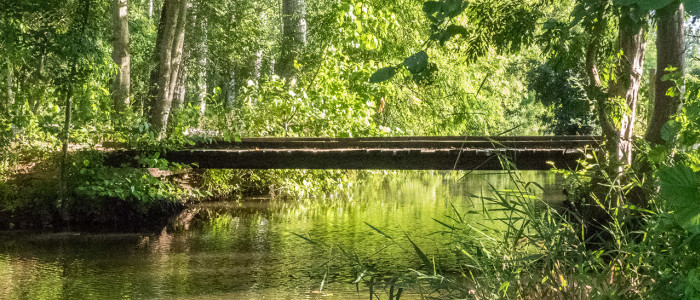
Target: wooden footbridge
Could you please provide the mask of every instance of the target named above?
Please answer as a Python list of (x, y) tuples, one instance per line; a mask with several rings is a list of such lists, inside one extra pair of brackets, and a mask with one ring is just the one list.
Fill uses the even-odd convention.
[[(225, 169), (375, 169), (398, 170), (502, 170), (506, 161), (511, 163), (508, 168), (516, 168), (520, 170), (547, 170), (552, 168), (552, 164), (558, 168), (575, 168), (578, 160), (584, 157), (583, 149), (600, 149), (600, 137), (590, 136), (543, 136), (485, 137), (455, 136), (453, 137), (388, 137), (366, 138), (245, 138), (237, 142), (215, 142), (204, 144), (198, 144), (187, 149), (167, 152), (163, 157), (172, 162), (195, 165), (200, 168)], [(133, 151), (120, 151), (109, 154), (106, 161), (108, 165), (120, 165), (124, 163), (132, 163), (137, 153)]]

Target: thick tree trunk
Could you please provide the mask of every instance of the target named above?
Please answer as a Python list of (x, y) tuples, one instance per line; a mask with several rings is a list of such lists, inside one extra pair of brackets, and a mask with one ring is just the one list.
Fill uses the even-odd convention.
[(645, 136), (646, 140), (653, 144), (666, 144), (661, 135), (661, 130), (664, 124), (668, 122), (671, 116), (677, 112), (681, 103), (680, 92), (676, 91), (671, 96), (668, 92), (671, 88), (676, 88), (675, 82), (668, 80), (664, 80), (664, 75), (671, 74), (666, 69), (670, 67), (675, 68), (677, 72), (684, 73), (684, 50), (685, 46), (684, 27), (685, 12), (683, 5), (678, 1), (674, 1), (673, 3), (661, 9), (656, 12), (658, 18), (657, 33), (657, 68), (655, 101), (653, 115)]
[(187, 0), (165, 0), (163, 7), (163, 11), (160, 23), (156, 47), (156, 53), (157, 67), (154, 73), (151, 77), (151, 90), (150, 94), (151, 104), (151, 110), (149, 114), (149, 120), (153, 130), (160, 139), (164, 136), (168, 121), (173, 100), (174, 92), (181, 66), (184, 41), (186, 17), (187, 15)]
[(620, 18), (618, 43), (622, 54), (616, 70), (616, 80), (610, 83), (610, 96), (614, 97), (612, 105), (618, 105), (614, 102), (623, 101), (618, 104), (624, 104), (624, 109), (618, 114), (620, 119), (616, 121), (617, 137), (608, 137), (608, 142), (614, 145), (617, 153), (614, 159), (622, 165), (631, 165), (632, 161), (633, 140), (639, 91), (644, 70), (643, 66), (646, 43), (646, 20), (637, 20), (630, 17), (631, 12), (623, 8)]
[(113, 0), (113, 49), (112, 58), (119, 68), (118, 74), (113, 83), (113, 91), (112, 96), (116, 112), (122, 112), (126, 110), (130, 103), (130, 64), (129, 41), (128, 10), (127, 0)]
[(299, 59), (301, 53), (306, 43), (306, 34), (305, 5), (305, 0), (282, 0), (283, 11), (282, 20), (283, 26), (281, 52), (279, 60), (276, 67), (276, 72), (280, 77), (292, 80), (296, 75), (296, 70), (294, 67), (294, 62)]
[(173, 116), (184, 107), (186, 92), (187, 70), (187, 66), (182, 66), (180, 71), (178, 75), (177, 82), (174, 91), (172, 108), (172, 112)]

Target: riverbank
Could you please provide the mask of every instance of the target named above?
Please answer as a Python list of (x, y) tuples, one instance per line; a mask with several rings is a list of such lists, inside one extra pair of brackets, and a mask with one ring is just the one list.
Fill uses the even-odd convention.
[[(355, 181), (345, 197), (330, 197), (281, 199), (260, 198), (235, 201), (194, 203), (183, 211), (172, 226), (157, 232), (129, 234), (42, 233), (0, 234), (0, 279), (7, 284), (0, 288), (0, 298), (15, 299), (18, 294), (40, 299), (43, 291), (53, 299), (103, 298), (180, 299), (368, 299), (372, 274), (383, 274), (374, 279), (372, 291), (385, 300), (392, 276), (402, 277), (395, 282), (394, 294), (403, 288), (401, 299), (422, 299), (406, 275), (421, 266), (421, 260), (413, 253), (405, 233), (439, 265), (438, 271), (457, 272), (463, 259), (450, 245), (444, 235), (435, 233), (445, 229), (432, 218), (443, 220), (456, 209), (470, 222), (494, 228), (483, 213), (484, 203), (469, 195), (487, 193), (491, 183), (498, 189), (509, 189), (509, 176), (489, 173), (473, 173), (463, 179), (463, 173), (410, 172), (370, 173), (360, 180)], [(559, 183), (551, 173), (530, 173), (526, 179), (540, 182), (554, 196)], [(366, 224), (374, 226), (398, 242), (394, 243)]]
[(65, 172), (65, 191), (61, 194), (60, 155), (54, 151), (17, 161), (11, 169), (5, 169), (0, 178), (0, 229), (70, 229), (84, 231), (118, 231), (159, 230), (187, 206), (201, 201), (238, 200), (251, 196), (262, 196), (301, 198), (315, 195), (338, 194), (347, 189), (349, 180), (357, 174), (343, 171), (313, 170), (205, 170), (168, 162), (160, 157), (159, 152), (143, 152), (138, 159), (140, 167), (111, 167), (104, 164), (104, 152), (94, 150), (70, 151)]

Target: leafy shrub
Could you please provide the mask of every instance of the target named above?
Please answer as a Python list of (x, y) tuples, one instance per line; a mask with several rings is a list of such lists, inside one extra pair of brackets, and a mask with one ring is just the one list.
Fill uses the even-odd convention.
[[(154, 177), (145, 169), (141, 169), (126, 167), (117, 168), (105, 166), (103, 162), (104, 154), (93, 151), (77, 153), (72, 160), (69, 173), (70, 177), (69, 181), (74, 186), (75, 196), (81, 200), (77, 205), (96, 203), (100, 201), (109, 201), (109, 199), (119, 199), (134, 204), (143, 212), (149, 209), (151, 205), (163, 201), (175, 201), (176, 197), (184, 192), (176, 184)], [(167, 161), (158, 158), (159, 154), (148, 157), (141, 157), (137, 159), (144, 166), (161, 170), (168, 170), (169, 165)]]

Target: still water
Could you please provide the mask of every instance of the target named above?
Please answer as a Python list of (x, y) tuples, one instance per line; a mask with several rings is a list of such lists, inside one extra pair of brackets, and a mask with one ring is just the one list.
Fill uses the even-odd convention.
[[(128, 234), (32, 233), (0, 233), (0, 299), (368, 299), (367, 287), (361, 284), (358, 291), (352, 282), (363, 268), (401, 272), (420, 266), (420, 261), (407, 242), (407, 235), (432, 258), (447, 268), (457, 260), (443, 236), (435, 233), (445, 228), (432, 219), (445, 219), (455, 211), (482, 211), (484, 203), (472, 195), (488, 194), (492, 185), (499, 189), (509, 188), (509, 176), (487, 173), (449, 173), (407, 172), (370, 174), (354, 184), (348, 196), (337, 199), (288, 200), (251, 199), (241, 202), (199, 204), (185, 211), (173, 225), (159, 233)], [(561, 197), (555, 175), (545, 172), (524, 172), (524, 179), (537, 182), (545, 187), (544, 198), (555, 201)], [(482, 214), (470, 214), (473, 223), (488, 222)], [(394, 239), (395, 243), (367, 225), (372, 225)]]

